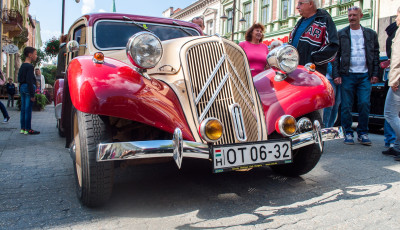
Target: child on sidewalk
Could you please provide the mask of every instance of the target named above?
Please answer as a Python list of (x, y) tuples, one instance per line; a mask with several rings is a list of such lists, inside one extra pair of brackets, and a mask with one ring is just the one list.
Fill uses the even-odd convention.
[(31, 63), (37, 59), (37, 52), (35, 48), (31, 47), (26, 47), (23, 52), (25, 58), (25, 62), (21, 66), (18, 73), (18, 81), (20, 84), (21, 106), (20, 121), (21, 125), (21, 129), (20, 134), (38, 134), (41, 132), (31, 129), (32, 108), (32, 104), (35, 100), (36, 80), (34, 73), (34, 67)]
[(6, 85), (7, 92), (8, 96), (7, 107), (10, 107), (10, 103), (11, 101), (11, 106), (14, 107), (14, 100), (15, 90), (15, 86), (13, 82), (13, 79), (12, 78), (8, 78), (8, 83)]

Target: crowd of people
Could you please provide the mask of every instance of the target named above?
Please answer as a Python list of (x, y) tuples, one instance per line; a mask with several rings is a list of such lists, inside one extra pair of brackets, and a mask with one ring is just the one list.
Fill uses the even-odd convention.
[[(368, 135), (368, 124), (371, 104), (370, 100), (372, 84), (379, 82), (379, 46), (377, 33), (373, 30), (362, 26), (360, 22), (363, 15), (362, 10), (359, 6), (348, 7), (348, 26), (338, 31), (329, 13), (319, 7), (319, 1), (311, 0), (299, 0), (296, 8), (301, 17), (290, 34), (288, 43), (296, 48), (299, 54), (299, 64), (304, 65), (308, 63), (315, 63), (317, 71), (325, 75), (332, 85), (335, 96), (335, 104), (331, 107), (323, 109), (323, 123), (325, 127), (332, 127), (338, 116), (339, 106), (341, 106), (340, 122), (345, 132), (344, 144), (355, 145), (352, 124), (352, 110), (355, 98), (357, 98), (358, 125), (356, 130), (357, 140), (360, 144), (368, 146), (373, 145)], [(400, 30), (396, 30), (400, 24), (400, 7), (397, 13), (396, 22), (390, 25), (386, 31), (388, 35), (387, 48), (387, 54), (391, 61), (388, 84), (390, 87), (386, 99), (384, 116), (387, 122), (385, 126), (386, 145), (389, 149), (381, 153), (395, 156), (395, 160), (400, 161), (400, 92), (398, 88), (400, 84), (400, 53), (389, 51), (400, 50)], [(266, 60), (269, 50), (279, 46), (279, 42), (270, 45), (270, 49), (263, 43), (264, 25), (256, 23), (246, 31), (245, 41), (239, 43), (248, 57), (251, 73), (253, 77), (269, 67)]]

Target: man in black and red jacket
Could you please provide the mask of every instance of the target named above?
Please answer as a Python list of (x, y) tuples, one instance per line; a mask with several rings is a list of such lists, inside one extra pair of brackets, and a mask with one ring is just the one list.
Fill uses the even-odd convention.
[(327, 66), (328, 63), (334, 60), (339, 47), (339, 41), (336, 27), (331, 17), (328, 12), (322, 9), (318, 9), (318, 1), (312, 0), (299, 0), (296, 8), (302, 16), (292, 31), (289, 38), (289, 43), (298, 49), (299, 55), (299, 64), (304, 65), (308, 63), (314, 63), (316, 66), (316, 70), (326, 76)]

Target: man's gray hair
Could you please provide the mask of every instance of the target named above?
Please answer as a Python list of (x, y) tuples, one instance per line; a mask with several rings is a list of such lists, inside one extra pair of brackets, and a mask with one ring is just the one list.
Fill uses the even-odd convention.
[(400, 8), (399, 6), (398, 11), (400, 14)]
[(199, 19), (203, 20), (204, 23), (204, 17), (202, 16), (197, 16), (193, 18), (192, 18), (191, 22), (193, 22), (195, 20), (199, 20)]
[(309, 0), (311, 3), (312, 1), (316, 9), (320, 8), (319, 7), (319, 0)]

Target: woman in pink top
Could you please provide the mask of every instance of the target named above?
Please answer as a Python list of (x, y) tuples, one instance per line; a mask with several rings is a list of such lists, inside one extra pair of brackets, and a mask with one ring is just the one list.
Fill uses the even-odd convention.
[(249, 62), (250, 70), (251, 68), (251, 73), (253, 77), (259, 73), (266, 69), (267, 63), (267, 56), (269, 51), (267, 46), (262, 42), (264, 35), (263, 35), (265, 28), (262, 24), (254, 23), (246, 32), (245, 39), (247, 40), (238, 44), (242, 47), (246, 54)]

